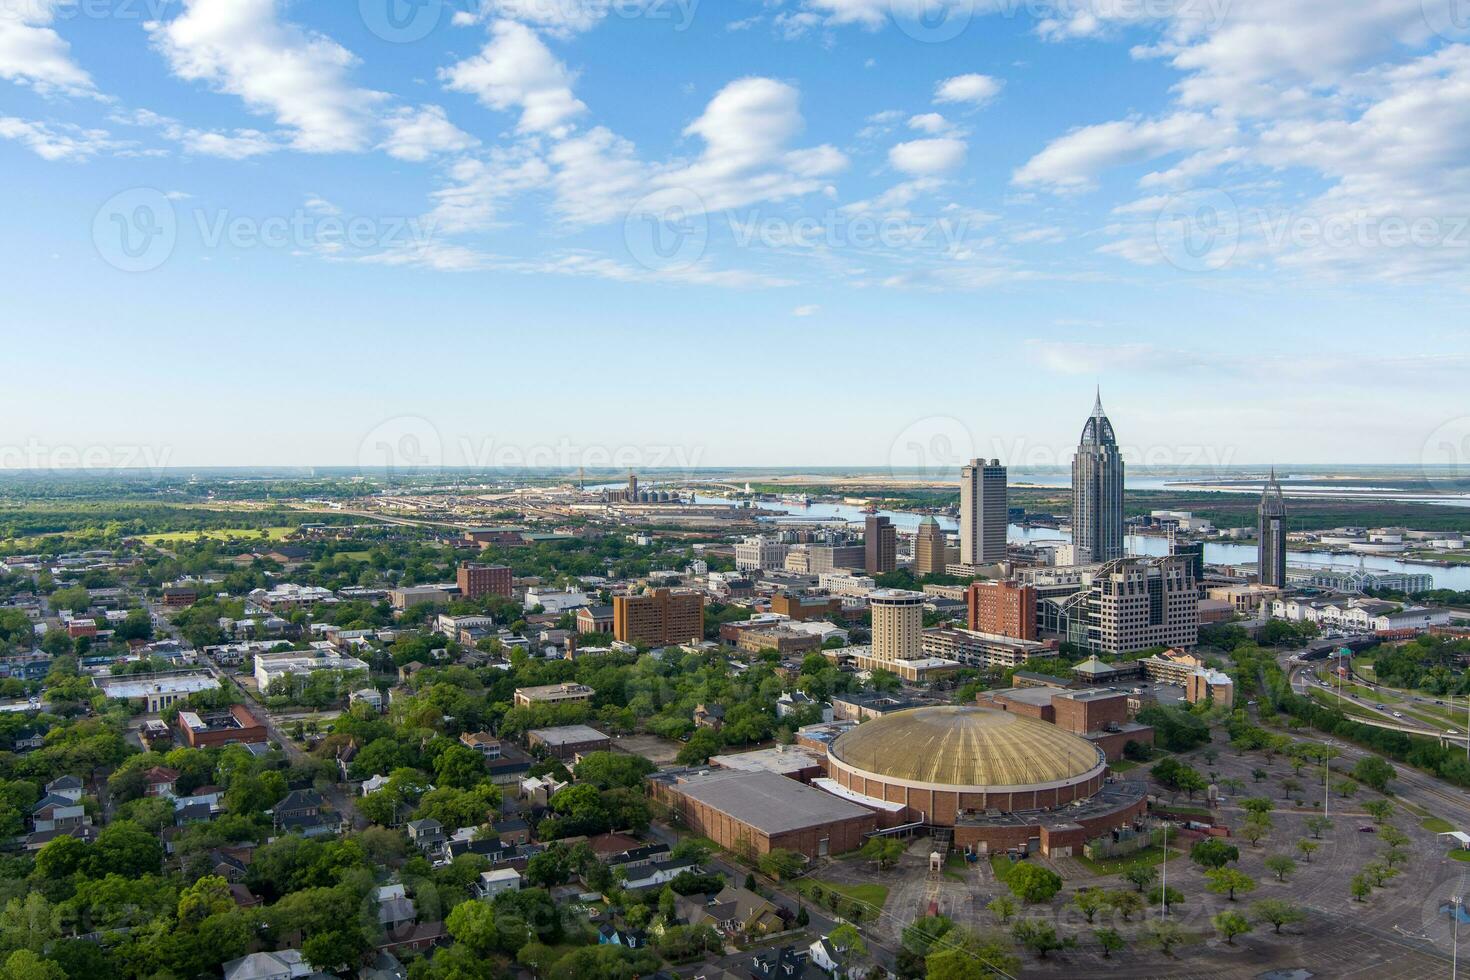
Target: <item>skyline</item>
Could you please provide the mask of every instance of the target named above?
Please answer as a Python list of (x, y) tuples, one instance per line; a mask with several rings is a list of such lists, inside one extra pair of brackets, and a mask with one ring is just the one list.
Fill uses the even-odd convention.
[[(1032, 446), (1064, 466), (1086, 387), (1102, 382), (1127, 451), (1190, 454), (1210, 462), (1420, 462), (1444, 433), (1470, 431), (1454, 385), (1470, 358), (1464, 294), (1470, 266), (1470, 45), (1470, 33), (1434, 0), (1392, 0), (1322, 19), (1312, 1), (1004, 4), (954, 0), (794, 0), (726, 5), (672, 0), (514, 0), (326, 5), (260, 0), (152, 0), (116, 5), (33, 0), (0, 10), (0, 159), (14, 191), (0, 241), (9, 361), (7, 449), (166, 447), (177, 466), (356, 465), (363, 441), (393, 420), (422, 418), (450, 451), (446, 465), (480, 463), (486, 441), (517, 446), (679, 447), (705, 465), (884, 465), (913, 428), (966, 429), (975, 455), (1022, 467)], [(749, 425), (750, 402), (823, 421), (822, 435)], [(726, 393), (727, 405), (681, 412), (689, 391)], [(54, 410), (59, 375), (70, 411)]]

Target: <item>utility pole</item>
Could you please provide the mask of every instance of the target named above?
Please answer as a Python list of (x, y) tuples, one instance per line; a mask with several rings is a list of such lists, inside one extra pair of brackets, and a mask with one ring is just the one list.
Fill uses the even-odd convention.
[(1167, 917), (1168, 904), (1167, 899), (1167, 860), (1168, 844), (1167, 833), (1169, 824), (1166, 820), (1163, 825), (1163, 859), (1161, 865), (1161, 917)]

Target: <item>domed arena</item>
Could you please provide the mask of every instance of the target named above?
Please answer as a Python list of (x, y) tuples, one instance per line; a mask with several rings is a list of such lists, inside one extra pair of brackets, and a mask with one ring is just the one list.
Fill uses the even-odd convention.
[(1110, 778), (1104, 752), (1091, 742), (1045, 722), (998, 710), (977, 707), (945, 706), (902, 710), (861, 724), (837, 738), (828, 749), (828, 775), (845, 797), (876, 805), (894, 823), (921, 823), (935, 829), (953, 829), (955, 845), (982, 852), (1020, 848), (1061, 856), (1080, 851), (1082, 842), (1130, 824), (1144, 808), (1143, 786)]

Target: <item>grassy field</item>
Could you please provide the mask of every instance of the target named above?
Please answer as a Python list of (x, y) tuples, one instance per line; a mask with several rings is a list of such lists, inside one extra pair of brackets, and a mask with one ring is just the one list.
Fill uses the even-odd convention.
[(844, 897), (881, 910), (886, 902), (889, 890), (887, 886), (875, 883), (852, 884), (832, 882), (818, 879), (805, 878), (796, 882), (796, 888), (805, 897), (813, 901), (812, 893), (818, 889), (830, 893), (834, 892)]
[(1006, 854), (992, 854), (989, 858), (992, 870), (997, 880), (1004, 882), (1007, 878), (1009, 873), (1015, 862), (1012, 862)]
[[(1131, 867), (1140, 865), (1151, 866), (1161, 863), (1165, 858), (1164, 847), (1154, 845), (1134, 854), (1121, 857), (1105, 859), (1090, 859), (1083, 855), (1077, 855), (1076, 859), (1096, 875), (1114, 875), (1119, 874)], [(1184, 856), (1183, 852), (1170, 847), (1167, 852), (1170, 859), (1176, 859)]]
[(1453, 860), (1464, 862), (1470, 862), (1470, 852), (1458, 847), (1450, 849), (1446, 855)]
[(1433, 817), (1428, 817), (1421, 821), (1421, 826), (1424, 830), (1435, 833), (1446, 833), (1451, 831), (1455, 828), (1449, 822), (1441, 818)]
[(282, 541), (298, 527), (271, 527), (262, 529), (258, 528), (234, 528), (167, 532), (140, 536), (145, 543), (155, 544), (197, 540), (201, 538), (220, 541), (232, 539), (259, 539), (263, 529), (269, 541)]

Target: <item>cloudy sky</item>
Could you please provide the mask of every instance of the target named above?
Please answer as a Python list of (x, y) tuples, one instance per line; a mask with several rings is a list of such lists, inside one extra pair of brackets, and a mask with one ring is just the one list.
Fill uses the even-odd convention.
[(1470, 328), (1470, 16), (1458, 0), (215, 0), (12, 0), (0, 3), (1, 328), (6, 351), (0, 467), (149, 457), (180, 465), (377, 463), (402, 458), (487, 465), (531, 458), (572, 465), (886, 465), (984, 453), (1018, 464), (1065, 460), (1100, 383), (1120, 438), (1142, 462), (1416, 462), (1461, 452)]

